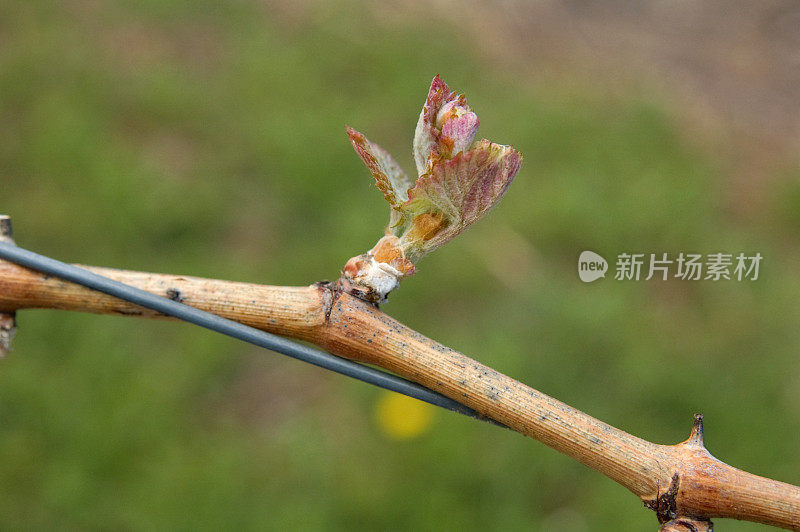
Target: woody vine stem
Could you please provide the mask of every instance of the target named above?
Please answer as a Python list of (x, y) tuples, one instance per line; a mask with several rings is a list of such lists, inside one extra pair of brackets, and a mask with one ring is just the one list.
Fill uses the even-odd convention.
[[(87, 267), (90, 271), (174, 300), (176, 293), (182, 303), (276, 334), (309, 341), (337, 355), (378, 366), (430, 388), (586, 464), (626, 487), (655, 512), (663, 531), (711, 530), (711, 518), (733, 518), (800, 530), (800, 487), (746, 473), (714, 458), (704, 447), (702, 416), (696, 415), (689, 439), (674, 446), (648, 442), (598, 420), (432, 340), (403, 325), (376, 308), (403, 279), (415, 273), (415, 264), (422, 256), (450, 240), (484, 215), (503, 196), (520, 168), (521, 156), (511, 147), (474, 139), (479, 121), (462, 96), (454, 93), (437, 76), (433, 81), (416, 129), (414, 149), (418, 178), (411, 180), (386, 151), (348, 127), (349, 138), (390, 205), (390, 221), (384, 235), (370, 251), (349, 259), (338, 281), (302, 287), (277, 287), (198, 278)], [(14, 313), (20, 309), (47, 308), (154, 318), (165, 317), (125, 301), (0, 260), (0, 353), (8, 349), (14, 328)], [(11, 243), (10, 223), (0, 218), (1, 238)]]

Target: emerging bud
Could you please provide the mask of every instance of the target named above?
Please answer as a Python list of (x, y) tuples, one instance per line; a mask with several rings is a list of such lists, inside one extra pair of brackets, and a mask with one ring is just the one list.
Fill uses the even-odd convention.
[[(459, 101), (452, 101), (444, 106), (437, 116), (437, 127), (442, 131), (439, 138), (440, 146), (440, 155), (446, 158), (467, 150), (472, 144), (479, 125), (478, 116), (465, 105), (459, 105)], [(442, 147), (448, 150), (442, 153)]]
[(433, 80), (415, 130), (414, 152), (418, 175), (423, 175), (428, 169), (428, 164), (432, 162), (431, 155), (443, 158), (448, 158), (468, 149), (472, 144), (478, 128), (479, 122), (477, 115), (468, 107), (465, 96), (452, 92), (444, 81), (437, 75)]
[(433, 80), (416, 128), (413, 150), (419, 177), (412, 181), (387, 152), (353, 129), (346, 128), (353, 146), (372, 174), (390, 206), (390, 221), (384, 237), (368, 252), (349, 260), (341, 278), (350, 292), (375, 303), (383, 302), (390, 291), (397, 287), (401, 278), (412, 275), (415, 271), (414, 265), (421, 257), (452, 239), (488, 212), (502, 197), (520, 168), (522, 157), (513, 147), (494, 144), (487, 140), (474, 141), (479, 122), (476, 114), (468, 107), (464, 96), (452, 92), (437, 75)]

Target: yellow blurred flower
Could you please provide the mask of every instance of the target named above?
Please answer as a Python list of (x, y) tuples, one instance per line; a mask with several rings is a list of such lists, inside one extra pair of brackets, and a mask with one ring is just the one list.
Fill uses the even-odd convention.
[(402, 440), (412, 439), (419, 436), (429, 429), (432, 423), (434, 415), (434, 407), (424, 402), (393, 392), (383, 392), (375, 407), (376, 421), (383, 432), (393, 439)]

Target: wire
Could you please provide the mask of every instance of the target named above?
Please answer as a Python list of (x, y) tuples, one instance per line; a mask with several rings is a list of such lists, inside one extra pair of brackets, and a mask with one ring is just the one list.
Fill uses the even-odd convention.
[(452, 399), (420, 385), (397, 376), (290, 340), (195, 308), (88, 271), (24, 249), (8, 243), (0, 242), (0, 258), (104, 293), (129, 302), (285, 355), (346, 376), (438, 406), (471, 417), (504, 426), (498, 422), (482, 416), (470, 408)]

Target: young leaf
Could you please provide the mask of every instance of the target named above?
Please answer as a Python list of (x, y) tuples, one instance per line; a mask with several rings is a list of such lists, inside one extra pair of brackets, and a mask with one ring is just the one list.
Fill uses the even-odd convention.
[(414, 183), (387, 151), (376, 144), (371, 142), (361, 133), (347, 126), (347, 133), (355, 150), (369, 169), (376, 181), (376, 185), (380, 189), (391, 206), (389, 228), (395, 228), (403, 223), (403, 217), (398, 208), (399, 204), (407, 200), (409, 189)]
[(412, 262), (455, 237), (484, 215), (502, 198), (520, 167), (522, 156), (511, 147), (496, 144), (484, 139), (470, 151), (461, 152), (451, 159), (440, 159), (431, 165), (430, 170), (418, 179), (414, 188), (408, 191), (409, 199), (401, 207), (405, 215), (411, 218), (411, 227), (401, 239), (401, 244)]
[(393, 207), (407, 200), (408, 196), (407, 192), (414, 182), (403, 170), (390, 154), (378, 145), (369, 141), (363, 134), (347, 126), (347, 133), (355, 150), (375, 178), (377, 187), (382, 191), (386, 199)]

